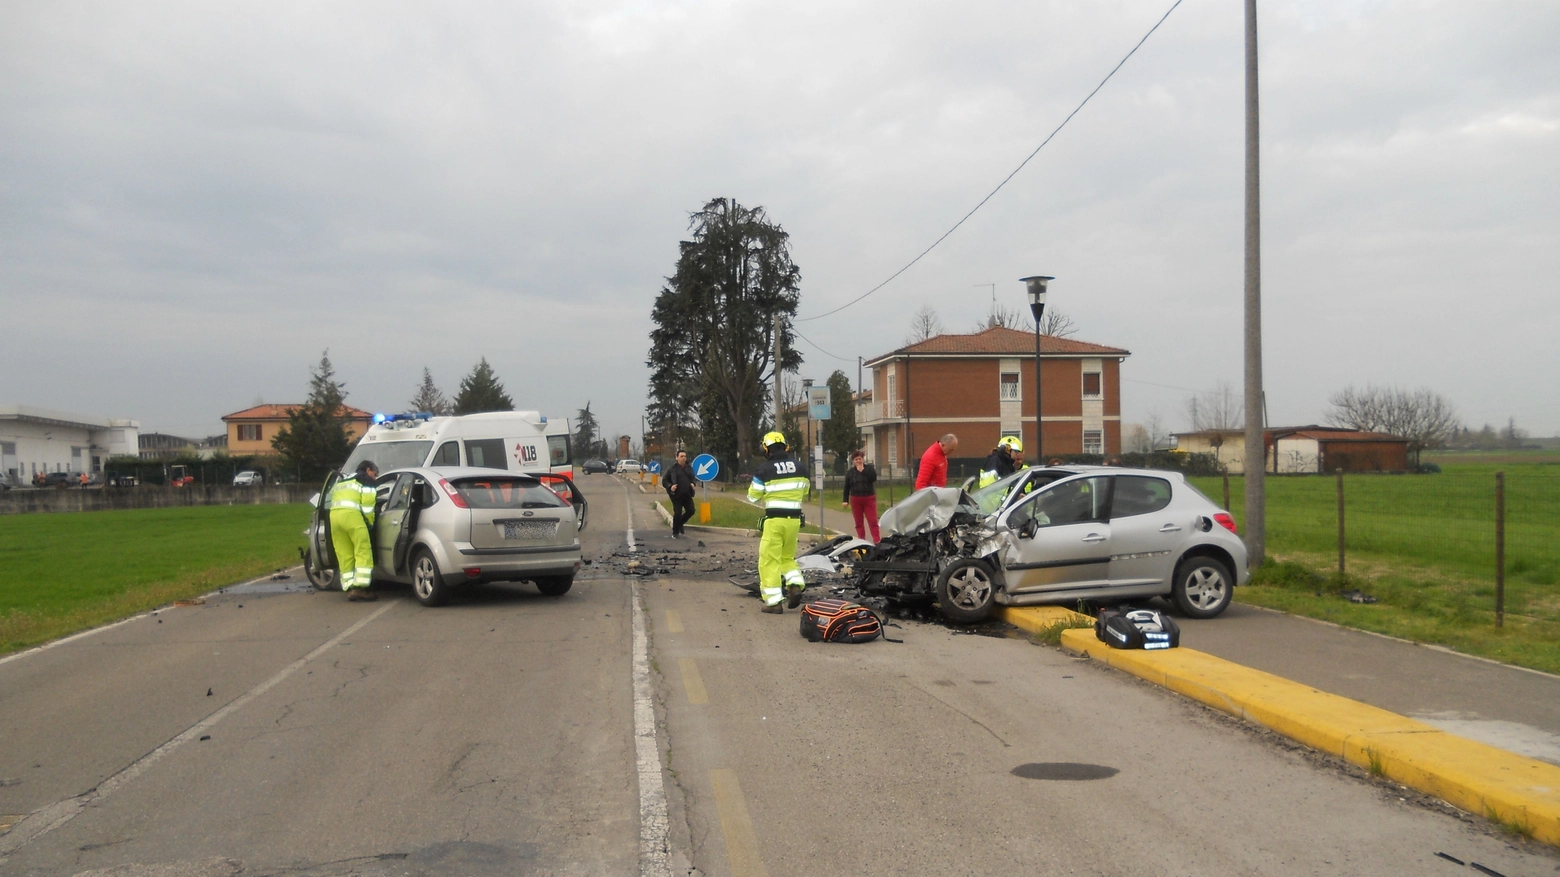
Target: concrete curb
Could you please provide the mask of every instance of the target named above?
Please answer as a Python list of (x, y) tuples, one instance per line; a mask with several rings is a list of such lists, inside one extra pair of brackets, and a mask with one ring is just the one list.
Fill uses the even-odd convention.
[[(1345, 760), (1547, 843), (1560, 846), (1560, 767), (1469, 740), (1390, 712), (1186, 648), (1154, 652), (1112, 649), (1095, 638), (1092, 629), (1071, 629), (1060, 633), (1063, 647)], [(1003, 607), (1004, 620), (1034, 632), (1074, 617), (1085, 620), (1089, 618), (1059, 607)]]

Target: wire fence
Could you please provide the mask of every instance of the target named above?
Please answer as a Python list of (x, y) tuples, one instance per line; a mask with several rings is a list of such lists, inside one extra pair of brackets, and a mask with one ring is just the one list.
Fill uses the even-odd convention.
[[(1266, 479), (1267, 550), (1277, 560), (1297, 560), (1352, 587), (1381, 587), (1412, 608), (1493, 611), (1495, 625), (1503, 624), (1505, 613), (1525, 614), (1539, 620), (1560, 621), (1560, 468), (1553, 471), (1497, 471), (1424, 475), (1338, 474), (1316, 476), (1270, 477)], [(1228, 509), (1243, 521), (1243, 479), (1196, 478), (1192, 481), (1215, 502), (1224, 502), (1225, 483), (1229, 485)]]

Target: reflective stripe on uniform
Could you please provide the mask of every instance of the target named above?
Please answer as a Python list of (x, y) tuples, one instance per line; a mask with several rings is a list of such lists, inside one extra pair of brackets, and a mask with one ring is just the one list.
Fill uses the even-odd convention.
[(764, 505), (766, 509), (790, 509), (799, 510), (803, 508), (803, 503), (796, 501), (775, 499), (765, 500)]

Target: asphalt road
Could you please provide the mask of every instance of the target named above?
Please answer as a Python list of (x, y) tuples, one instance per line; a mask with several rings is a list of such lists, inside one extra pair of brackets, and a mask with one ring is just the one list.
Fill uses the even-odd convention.
[[(202, 875), (581, 874), (1332, 874), (1475, 873), (1434, 856), (1439, 851), (1507, 875), (1555, 873), (1560, 859), (1378, 783), (1161, 690), (1024, 639), (966, 634), (911, 621), (889, 631), (905, 642), (814, 646), (797, 636), (797, 615), (769, 616), (724, 578), (752, 561), (752, 541), (724, 535), (674, 543), (640, 491), (606, 475), (582, 482), (593, 507), (585, 554), (594, 561), (564, 598), (544, 598), (528, 585), (485, 588), (429, 611), (395, 588), (374, 605), (273, 584), (238, 589), (0, 663), (0, 874)], [(624, 575), (631, 558), (652, 576)]]

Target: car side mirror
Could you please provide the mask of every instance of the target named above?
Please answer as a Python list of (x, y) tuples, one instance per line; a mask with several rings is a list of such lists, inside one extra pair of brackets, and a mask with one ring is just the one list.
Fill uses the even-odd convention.
[(1032, 539), (1039, 530), (1038, 522), (1032, 517), (1025, 520), (1020, 528), (1019, 533), (1020, 537), (1024, 539)]

